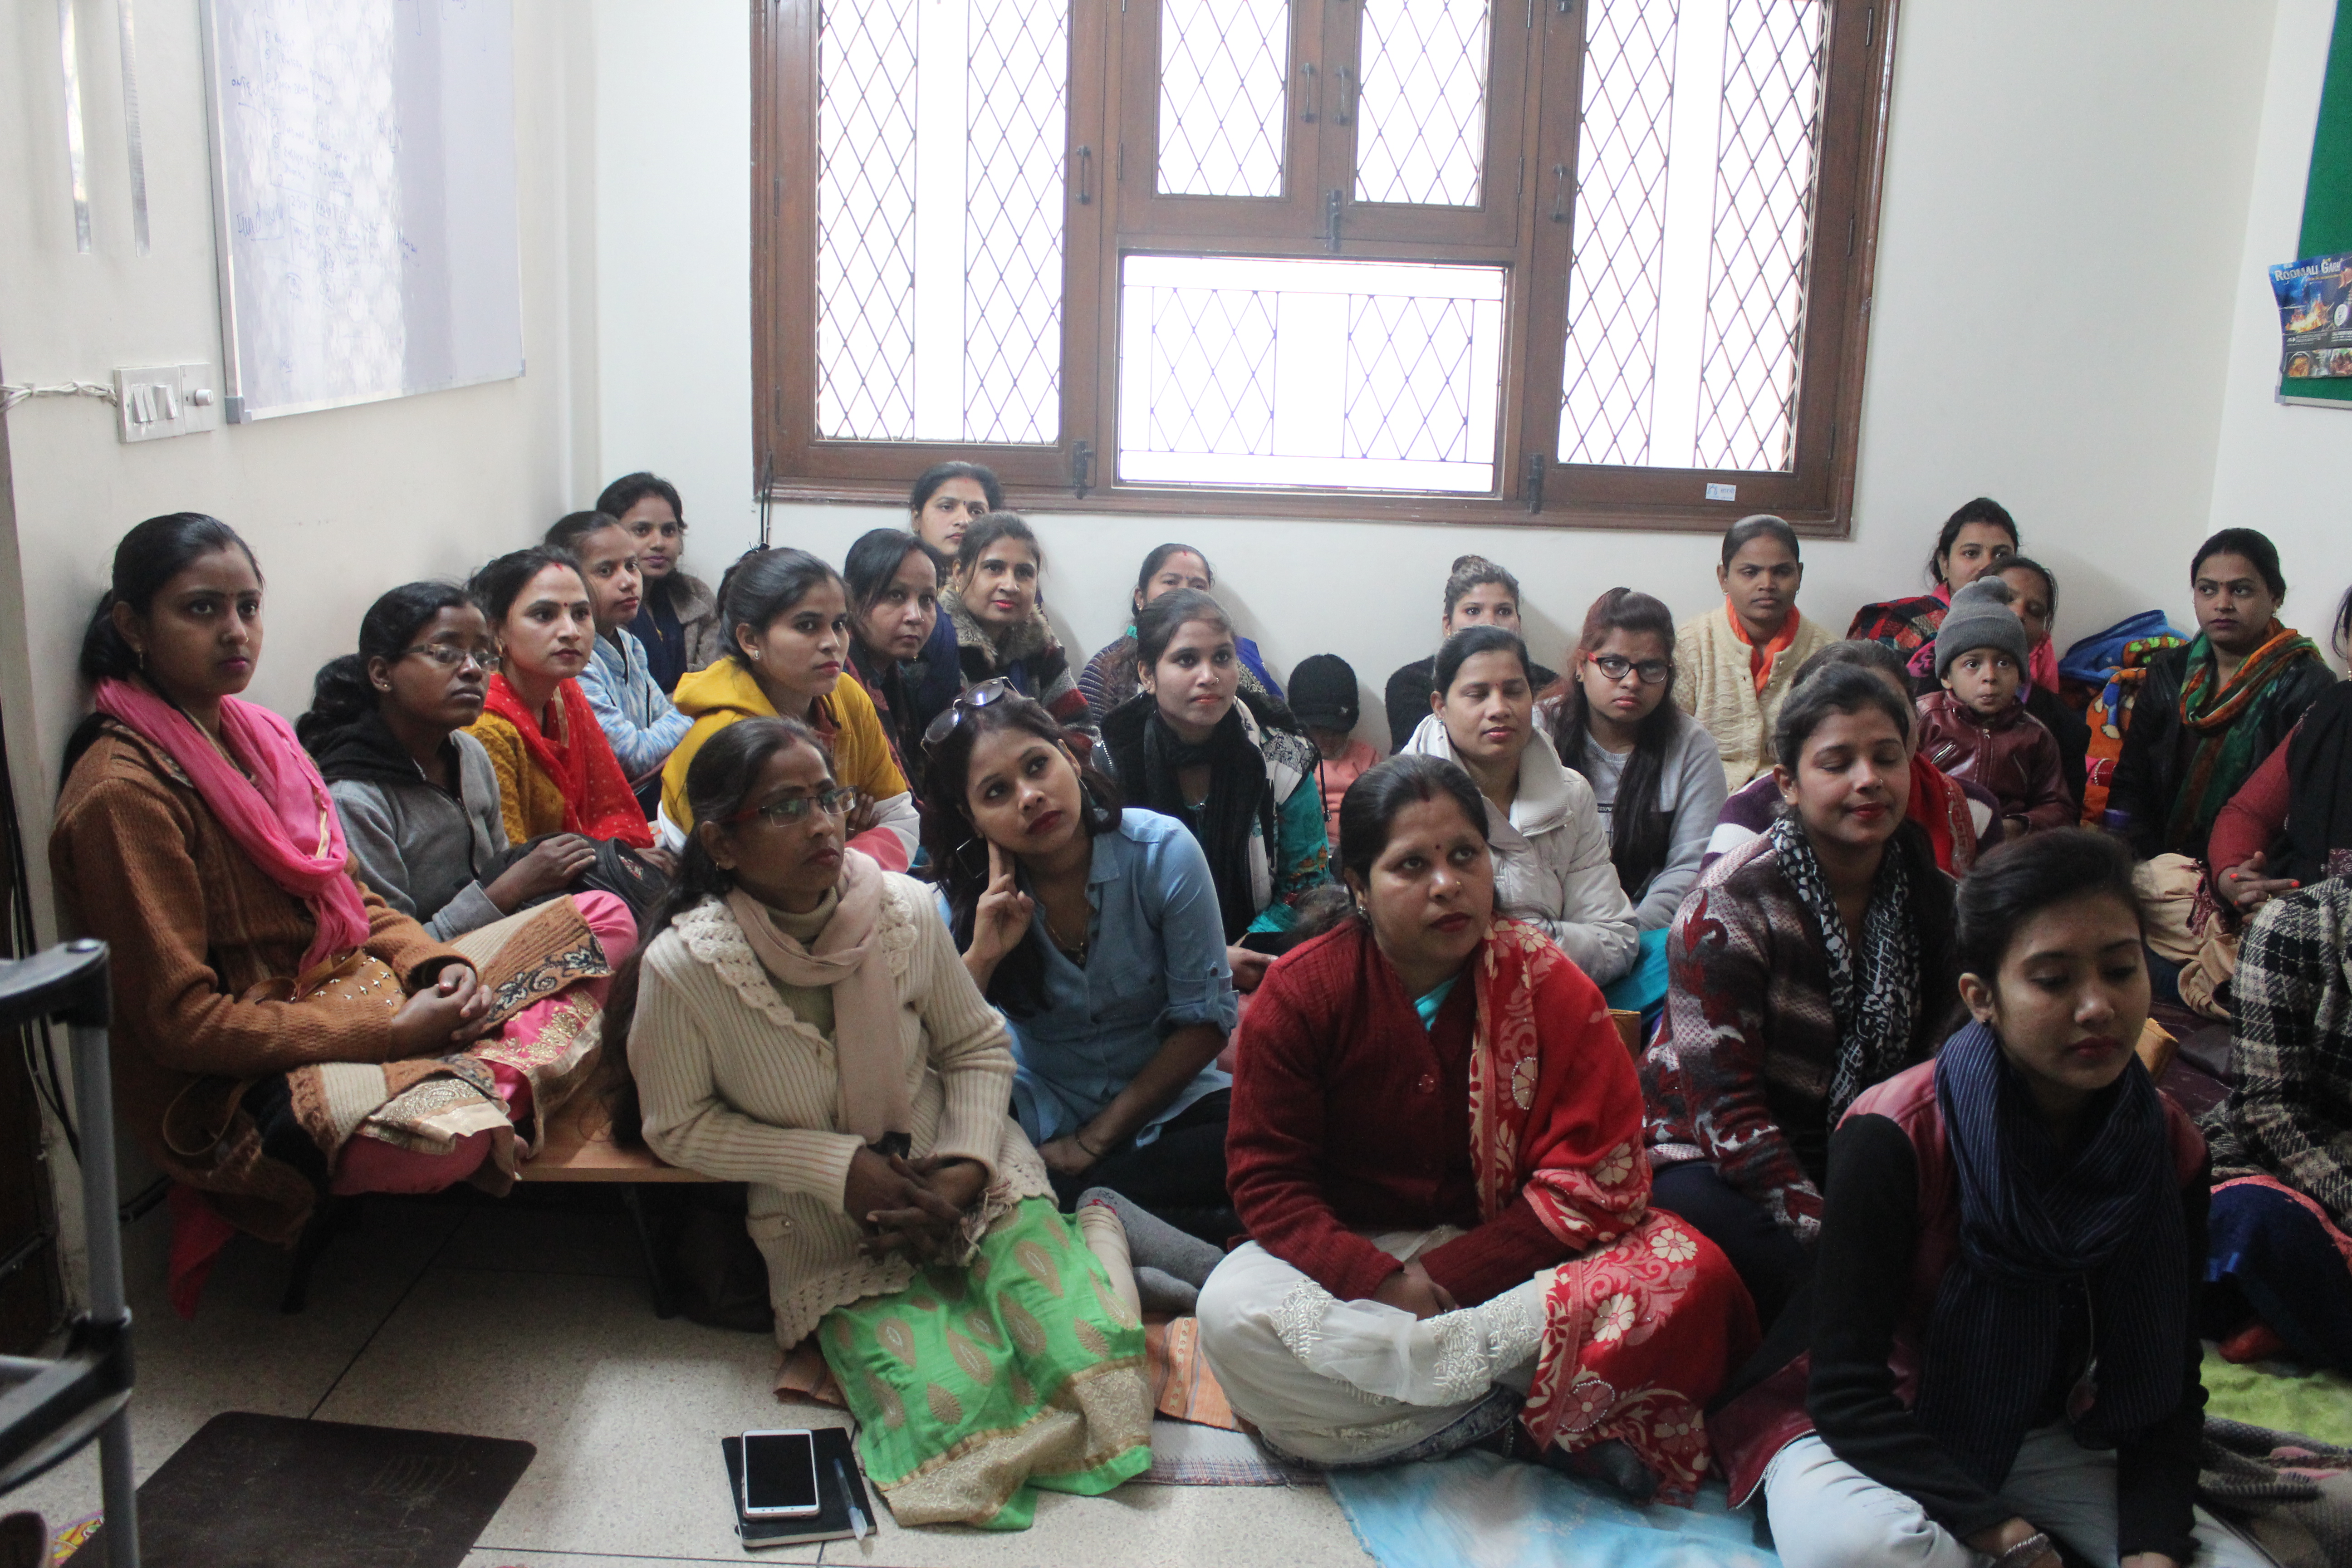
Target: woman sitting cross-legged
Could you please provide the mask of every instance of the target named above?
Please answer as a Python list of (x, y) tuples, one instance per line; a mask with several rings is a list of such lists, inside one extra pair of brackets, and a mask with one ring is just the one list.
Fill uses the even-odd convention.
[(1613, 1006), (1647, 1014), (1661, 1006), (1666, 987), (1665, 935), (1683, 898), (1696, 879), (1705, 850), (1727, 797), (1719, 751), (1712, 735), (1672, 701), (1675, 633), (1667, 606), (1651, 595), (1619, 587), (1601, 595), (1588, 613), (1568, 676), (1537, 704), (1536, 727), (1549, 737), (1563, 764), (1590, 784), (1619, 884), (1633, 907), (1639, 946), (1635, 965), (1603, 988)]
[(728, 573), (719, 591), (727, 654), (680, 682), (677, 702), (695, 721), (665, 766), (662, 815), (666, 832), (688, 833), (696, 821), (685, 780), (698, 749), (726, 728), (749, 718), (782, 716), (807, 724), (825, 741), (841, 783), (862, 797), (849, 818), (853, 844), (887, 868), (902, 870), (910, 863), (919, 829), (913, 797), (872, 700), (856, 679), (843, 679), (853, 638), (845, 583), (830, 565), (804, 551), (778, 547), (747, 553)]
[(1236, 987), (1251, 991), (1295, 920), (1297, 900), (1328, 880), (1328, 847), (1313, 743), (1297, 730), (1285, 707), (1240, 689), (1242, 666), (1231, 621), (1212, 596), (1181, 588), (1151, 601), (1138, 614), (1136, 655), (1142, 691), (1101, 721), (1103, 744), (1127, 804), (1173, 818), (1192, 833), (1207, 858)]
[(2151, 1003), (2130, 856), (2118, 843), (2069, 828), (2008, 844), (1970, 874), (1958, 896), (1959, 988), (1972, 1017), (1935, 1056), (1862, 1094), (1834, 1132), (1810, 1310), (1791, 1310), (1759, 1366), (1782, 1365), (1710, 1417), (1736, 1501), (1762, 1488), (1778, 1552), (1789, 1568), (2060, 1568), (2061, 1561), (2146, 1568), (2250, 1568), (2271, 1560), (2196, 1506), (2205, 1401), (2194, 1300), (2204, 1263), (2209, 1172), (2203, 1142), (2184, 1113), (2159, 1092), (2133, 1051)]
[(1076, 763), (1052, 714), (1001, 682), (975, 687), (939, 718), (928, 744), (924, 829), (944, 916), (974, 983), (1009, 1017), (1015, 1058), (1013, 1111), (1041, 1152), (1065, 1205), (1102, 1185), (1204, 1239), (1223, 1244), (1236, 1228), (1226, 1188), (1225, 1149), (1231, 1080), (1214, 1063), (1237, 1019), (1217, 891), (1202, 847), (1181, 824), (1148, 810), (1121, 806), (1112, 781)]
[[(481, 716), (498, 655), (485, 616), (470, 595), (455, 584), (417, 582), (380, 596), (361, 622), (358, 652), (328, 662), (315, 678), (312, 707), (295, 724), (336, 803), (352, 860), (367, 886), (439, 940), (451, 941), (570, 889), (596, 863), (595, 844), (575, 834), (554, 833), (519, 857), (509, 856), (498, 778), (483, 745), (465, 729)], [(612, 893), (583, 892), (575, 900), (593, 926), (628, 910)]]
[(1632, 970), (1640, 950), (1633, 907), (1620, 883), (1591, 786), (1581, 773), (1563, 768), (1550, 741), (1535, 728), (1532, 676), (1524, 644), (1516, 633), (1490, 626), (1467, 628), (1449, 637), (1437, 655), (1433, 710), (1400, 753), (1440, 756), (1463, 767), (1477, 784), (1488, 813), (1487, 833), (1495, 858), (1497, 903), (1504, 915), (1538, 924), (1595, 984), (1606, 985)]
[(192, 1314), (212, 1260), (235, 1229), (290, 1245), (327, 1192), (434, 1192), (466, 1178), (502, 1190), (519, 1152), (514, 1122), (529, 1114), (529, 1072), (499, 1063), (492, 997), (469, 961), (360, 885), (329, 790), (283, 719), (241, 698), (262, 653), (262, 579), (252, 552), (226, 523), (182, 512), (142, 521), (118, 546), (110, 591), (90, 623), (80, 659), (98, 707), (71, 739), (49, 850), (65, 926), (110, 944), (117, 1120), (174, 1185), (171, 1298)]
[(1910, 784), (1909, 705), (1874, 672), (1836, 666), (1809, 678), (1787, 701), (1775, 739), (1782, 811), (1763, 835), (1714, 861), (1685, 900), (1669, 936), (1670, 984), (1664, 1021), (1643, 1062), (1656, 1198), (1719, 1244), (1738, 1269), (1769, 1326), (1811, 1268), (1811, 1248), (1818, 1235), (1830, 1131), (1860, 1092), (1931, 1055), (1954, 1004), (1950, 949), (1953, 883), (1937, 868), (1926, 834), (1904, 816)]
[(1063, 723), (1083, 727), (1097, 720), (1077, 685), (1067, 655), (1046, 620), (1042, 605), (1043, 549), (1027, 523), (1015, 514), (999, 511), (982, 517), (964, 532), (959, 544), (950, 584), (940, 603), (951, 620), (964, 688), (1002, 675), (1021, 692), (1043, 703)]
[(859, 1425), (859, 1457), (903, 1525), (956, 1522), (1008, 1530), (1029, 1525), (1038, 1489), (1097, 1495), (1149, 1468), (1150, 1407), (1139, 1319), (1051, 1197), (1045, 1167), (1005, 1109), (1014, 1069), (1002, 1021), (972, 984), (923, 888), (846, 846), (843, 817), (849, 803), (820, 738), (800, 722), (769, 716), (733, 724), (701, 747), (685, 780), (696, 821), (674, 893), (637, 965), (624, 972), (604, 1038), (616, 1138), (635, 1135), (674, 1165), (750, 1186), (749, 1231), (768, 1260), (777, 1340), (788, 1349), (813, 1334)]
[(1496, 917), (1486, 805), (1466, 773), (1442, 758), (1411, 754), (1378, 764), (1351, 785), (1342, 804), (1342, 857), (1356, 914), (1276, 963), (1243, 1025), (1230, 1150), (1235, 1200), (1252, 1239), (1220, 1263), (1200, 1296), (1201, 1343), (1233, 1406), (1276, 1449), (1318, 1464), (1351, 1464), (1433, 1456), (1477, 1442), (1599, 1472), (1634, 1491), (1685, 1500), (1708, 1465), (1702, 1407), (1755, 1342), (1753, 1308), (1721, 1252), (1674, 1215), (1651, 1207), (1638, 1082), (1596, 987), (1534, 926)]

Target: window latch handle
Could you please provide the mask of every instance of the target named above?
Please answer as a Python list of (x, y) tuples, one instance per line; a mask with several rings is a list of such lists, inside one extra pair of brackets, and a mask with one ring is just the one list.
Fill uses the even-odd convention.
[(1342, 65), (1338, 71), (1339, 94), (1335, 123), (1345, 126), (1352, 123), (1358, 92), (1352, 68)]
[(1080, 205), (1090, 205), (1093, 199), (1092, 154), (1090, 146), (1082, 145), (1076, 150), (1079, 167), (1078, 193), (1077, 199)]
[(1563, 163), (1555, 164), (1555, 190), (1550, 216), (1555, 223), (1564, 223), (1568, 221), (1565, 202), (1565, 191), (1567, 165)]
[(1078, 439), (1073, 445), (1071, 456), (1074, 489), (1076, 499), (1085, 499), (1091, 485), (1094, 452), (1091, 443), (1085, 439)]
[(1547, 454), (1540, 452), (1529, 454), (1527, 461), (1525, 488), (1530, 514), (1541, 513), (1543, 503), (1545, 480), (1548, 465)]
[(1341, 227), (1343, 192), (1339, 188), (1333, 188), (1328, 193), (1327, 199), (1327, 229), (1328, 248), (1336, 254), (1341, 247), (1340, 231)]
[(1305, 123), (1316, 123), (1318, 117), (1316, 104), (1316, 87), (1317, 68), (1312, 62), (1302, 62), (1303, 97), (1304, 107), (1302, 118)]

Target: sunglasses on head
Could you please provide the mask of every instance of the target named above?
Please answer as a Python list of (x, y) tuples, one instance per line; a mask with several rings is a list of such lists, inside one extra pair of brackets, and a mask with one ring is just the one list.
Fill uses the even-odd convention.
[(922, 744), (926, 754), (932, 752), (951, 734), (966, 717), (1006, 699), (1019, 694), (1009, 678), (1001, 676), (980, 682), (960, 694), (928, 726), (922, 737)]

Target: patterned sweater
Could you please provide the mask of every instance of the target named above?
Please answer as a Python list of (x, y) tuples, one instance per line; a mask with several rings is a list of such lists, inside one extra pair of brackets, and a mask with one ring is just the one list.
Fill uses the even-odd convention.
[[(1648, 1108), (1647, 1139), (1654, 1166), (1703, 1159), (1714, 1163), (1727, 1184), (1767, 1209), (1778, 1223), (1809, 1244), (1818, 1232), (1829, 1138), (1829, 1094), (1840, 1050), (1840, 1027), (1832, 1007), (1829, 965), (1819, 926), (1784, 874), (1769, 836), (1761, 836), (1725, 854), (1706, 869), (1668, 931), (1669, 981), (1664, 1022), (1644, 1057), (1641, 1075)], [(1958, 979), (1952, 958), (1954, 883), (1937, 868), (1925, 832), (1906, 821), (1888, 848), (1907, 858), (1921, 990), (1906, 1066), (1927, 1059), (1948, 1032)]]
[(1734, 627), (1728, 610), (1720, 605), (1676, 630), (1673, 700), (1713, 734), (1722, 753), (1727, 789), (1736, 791), (1773, 765), (1771, 733), (1798, 668), (1811, 655), (1833, 640), (1826, 627), (1800, 616), (1790, 645), (1776, 655), (1760, 694), (1749, 668), (1751, 648)]
[[(840, 1087), (834, 1039), (787, 1006), (723, 902), (709, 899), (681, 916), (646, 949), (629, 1049), (647, 1144), (667, 1162), (719, 1180), (751, 1183), (748, 1228), (768, 1260), (779, 1342), (789, 1348), (813, 1331), (832, 1308), (906, 1287), (918, 1270), (902, 1254), (875, 1260), (859, 1252), (860, 1228), (844, 1209), (845, 1178), (859, 1139), (837, 1127)], [(912, 1116), (912, 1152), (978, 1159), (993, 1173), (973, 1226), (983, 1227), (1021, 1200), (1051, 1193), (1042, 1161), (1007, 1112), (1013, 1066), (1003, 1022), (975, 989), (922, 885), (890, 873), (876, 934), (899, 999), (898, 1033)]]
[(2340, 1229), (2352, 1230), (2352, 882), (2337, 877), (2267, 903), (2242, 936), (2233, 988), (2237, 1012), (2231, 1065), (2235, 1088), (2205, 1119), (2216, 1180), (2248, 1174), (2267, 1174), (2309, 1196), (2326, 1209)]

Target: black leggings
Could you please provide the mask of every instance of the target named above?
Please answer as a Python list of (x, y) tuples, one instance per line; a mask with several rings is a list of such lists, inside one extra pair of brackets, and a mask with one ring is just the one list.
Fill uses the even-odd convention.
[(1077, 1176), (1050, 1173), (1057, 1201), (1067, 1210), (1087, 1188), (1108, 1186), (1171, 1225), (1222, 1248), (1240, 1229), (1226, 1185), (1225, 1141), (1231, 1101), (1231, 1090), (1220, 1090), (1202, 1098), (1163, 1126), (1157, 1140), (1141, 1147), (1124, 1140)]
[(1768, 1335), (1785, 1306), (1811, 1274), (1813, 1256), (1760, 1205), (1734, 1189), (1707, 1161), (1691, 1161), (1655, 1171), (1652, 1185), (1652, 1207), (1672, 1211), (1723, 1250), (1755, 1300), (1759, 1326)]

